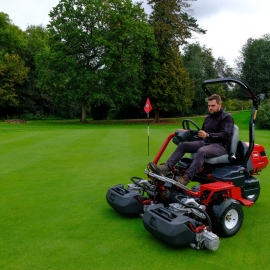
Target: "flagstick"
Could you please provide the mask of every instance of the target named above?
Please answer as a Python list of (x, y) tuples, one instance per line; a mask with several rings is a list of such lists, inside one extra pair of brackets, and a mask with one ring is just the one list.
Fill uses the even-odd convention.
[(148, 125), (148, 157), (149, 155), (149, 132), (150, 134), (149, 129), (149, 113), (147, 113), (147, 117), (148, 121), (147, 119)]
[(147, 120), (148, 124), (148, 157), (149, 155), (149, 136), (150, 138), (149, 133), (149, 113), (152, 109), (152, 108), (149, 98), (147, 98), (146, 103), (144, 107), (144, 111), (147, 113), (147, 117), (148, 121)]

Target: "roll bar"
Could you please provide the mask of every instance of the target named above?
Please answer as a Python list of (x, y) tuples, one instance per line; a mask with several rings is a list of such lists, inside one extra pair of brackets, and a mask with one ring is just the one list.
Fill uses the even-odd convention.
[(227, 83), (231, 82), (237, 84), (246, 90), (247, 92), (248, 97), (252, 100), (252, 110), (249, 125), (249, 146), (247, 151), (242, 161), (241, 165), (246, 166), (246, 165), (251, 154), (253, 150), (255, 141), (255, 134), (254, 127), (258, 108), (260, 101), (261, 100), (265, 98), (265, 95), (263, 94), (256, 95), (253, 91), (246, 83), (239, 79), (231, 77), (226, 77), (224, 78), (220, 78), (205, 80), (202, 85), (203, 90), (208, 96), (212, 95), (212, 94), (206, 86), (210, 84)]

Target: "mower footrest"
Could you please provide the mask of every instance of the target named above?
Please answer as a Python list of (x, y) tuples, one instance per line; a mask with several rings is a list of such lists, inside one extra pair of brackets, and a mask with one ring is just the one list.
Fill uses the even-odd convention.
[(236, 199), (243, 205), (249, 207), (250, 207), (255, 203), (253, 201), (242, 198), (240, 199)]

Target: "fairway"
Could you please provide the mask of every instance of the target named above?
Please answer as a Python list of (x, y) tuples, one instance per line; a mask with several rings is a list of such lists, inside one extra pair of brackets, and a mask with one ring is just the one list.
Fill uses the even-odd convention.
[[(251, 208), (244, 207), (244, 222), (239, 232), (231, 238), (221, 238), (220, 248), (215, 252), (208, 250), (196, 251), (189, 248), (182, 249), (172, 248), (164, 244), (152, 236), (143, 226), (141, 218), (128, 218), (120, 215), (107, 204), (105, 196), (108, 189), (113, 185), (130, 183), (130, 176), (146, 177), (143, 172), (148, 162), (153, 159), (167, 135), (175, 131), (181, 124), (159, 125), (150, 125), (150, 153), (148, 157), (147, 142), (147, 124), (113, 125), (90, 124), (82, 125), (74, 121), (31, 121), (26, 124), (14, 125), (2, 122), (0, 124), (1, 173), (0, 190), (0, 235), (0, 269), (32, 270), (47, 269), (51, 270), (86, 269), (163, 269), (194, 269), (198, 270), (213, 269), (225, 270), (254, 269), (270, 269), (269, 247), (270, 243), (269, 232), (270, 216), (269, 207), (270, 185), (269, 181), (270, 165), (258, 176), (261, 186), (261, 196)], [(236, 124), (240, 126), (240, 138), (248, 141), (248, 129), (249, 113), (243, 112), (234, 115)], [(266, 147), (266, 154), (270, 155), (269, 130), (256, 130), (254, 141)], [(176, 146), (171, 143), (160, 161), (164, 161)], [(201, 125), (202, 119), (192, 119)]]

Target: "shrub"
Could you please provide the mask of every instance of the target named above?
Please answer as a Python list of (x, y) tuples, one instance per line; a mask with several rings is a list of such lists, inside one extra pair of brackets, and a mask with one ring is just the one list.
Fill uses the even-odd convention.
[(250, 109), (252, 106), (252, 104), (250, 100), (244, 100), (232, 99), (228, 99), (223, 103), (223, 107), (226, 108), (226, 111), (237, 111)]
[(269, 101), (261, 105), (260, 106), (257, 117), (257, 122), (258, 126), (262, 129), (270, 129), (270, 103)]

